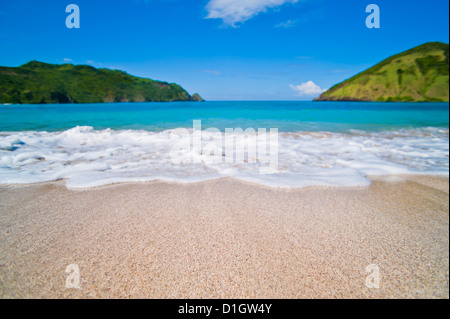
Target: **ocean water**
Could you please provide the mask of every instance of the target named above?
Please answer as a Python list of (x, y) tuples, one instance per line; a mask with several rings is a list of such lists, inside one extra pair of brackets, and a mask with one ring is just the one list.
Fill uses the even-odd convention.
[[(370, 184), (369, 175), (417, 174), (449, 175), (449, 103), (366, 103), (344, 102), (217, 102), (192, 103), (136, 103), (61, 105), (0, 105), (0, 183), (33, 183), (65, 179), (69, 188), (92, 187), (122, 182), (163, 180), (187, 183), (229, 177), (280, 188), (298, 188), (310, 186), (365, 186)], [(248, 135), (232, 134), (235, 142), (231, 155), (227, 145), (226, 128), (247, 130)], [(258, 129), (277, 129), (278, 133), (274, 135), (258, 133)], [(201, 131), (193, 126), (196, 120), (201, 122)], [(277, 149), (271, 143), (275, 135)], [(243, 154), (240, 162), (235, 154)]]

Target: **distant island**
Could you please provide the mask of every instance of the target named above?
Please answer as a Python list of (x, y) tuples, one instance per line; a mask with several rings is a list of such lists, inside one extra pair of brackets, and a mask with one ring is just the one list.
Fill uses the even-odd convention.
[(180, 85), (132, 76), (121, 70), (97, 69), (91, 66), (66, 64), (61, 65), (49, 64), (36, 61), (32, 61), (19, 67), (0, 67), (0, 103), (21, 104), (74, 103), (98, 103), (121, 102), (161, 102), (184, 101), (204, 101), (197, 93), (191, 96)]
[(316, 101), (368, 101), (391, 102), (449, 102), (449, 45), (444, 43), (436, 42), (427, 43), (391, 57), (363, 72), (343, 82), (336, 85), (321, 95)]

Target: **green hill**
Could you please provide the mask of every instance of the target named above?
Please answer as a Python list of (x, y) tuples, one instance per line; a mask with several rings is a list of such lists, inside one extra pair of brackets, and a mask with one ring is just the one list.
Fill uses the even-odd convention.
[(424, 102), (449, 102), (449, 44), (434, 42), (422, 45), (391, 57), (369, 69), (333, 87), (321, 95), (316, 101), (382, 101), (395, 102), (399, 101)]
[(85, 65), (74, 65), (70, 64), (56, 65), (33, 61), (19, 67), (0, 67), (0, 103), (25, 104), (66, 103), (92, 103), (115, 102), (158, 102), (181, 101), (203, 101), (197, 93), (192, 97), (179, 85), (131, 76), (125, 72), (116, 70), (100, 69)]

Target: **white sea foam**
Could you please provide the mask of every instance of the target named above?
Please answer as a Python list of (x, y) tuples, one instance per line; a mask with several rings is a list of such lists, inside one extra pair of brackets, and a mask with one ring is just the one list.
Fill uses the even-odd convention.
[[(177, 164), (172, 161), (170, 153), (176, 142), (170, 136), (178, 131), (153, 132), (136, 130), (113, 131), (109, 130), (97, 131), (90, 127), (78, 127), (62, 132), (0, 132), (0, 184), (33, 183), (66, 179), (68, 188), (93, 187), (122, 182), (151, 181), (172, 181), (188, 183), (228, 177), (274, 187), (289, 188), (300, 188), (310, 186), (363, 186), (370, 185), (367, 175), (426, 174), (449, 175), (449, 129), (428, 128), (412, 130), (373, 132), (353, 131), (349, 133), (308, 132), (286, 133), (279, 133), (279, 152), (278, 173), (260, 175), (261, 162), (251, 163), (246, 162), (237, 164), (212, 163), (203, 154), (196, 154), (204, 159), (201, 163), (190, 163), (191, 153), (184, 154), (185, 158)], [(222, 140), (212, 133), (202, 131), (203, 143), (217, 143), (217, 148), (222, 147)]]

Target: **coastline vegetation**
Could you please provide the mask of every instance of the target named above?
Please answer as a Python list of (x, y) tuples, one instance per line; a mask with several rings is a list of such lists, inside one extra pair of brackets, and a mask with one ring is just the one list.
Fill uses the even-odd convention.
[(366, 101), (389, 102), (449, 102), (449, 44), (437, 42), (430, 42), (393, 56), (345, 81), (336, 85), (321, 95), (316, 101)]
[(97, 69), (91, 66), (66, 64), (61, 65), (49, 64), (36, 61), (32, 61), (19, 67), (0, 67), (0, 103), (25, 104), (70, 103), (96, 103), (119, 102), (161, 102), (184, 101), (204, 101), (197, 93), (192, 96), (180, 86), (176, 84), (135, 77), (123, 71), (104, 69)]

